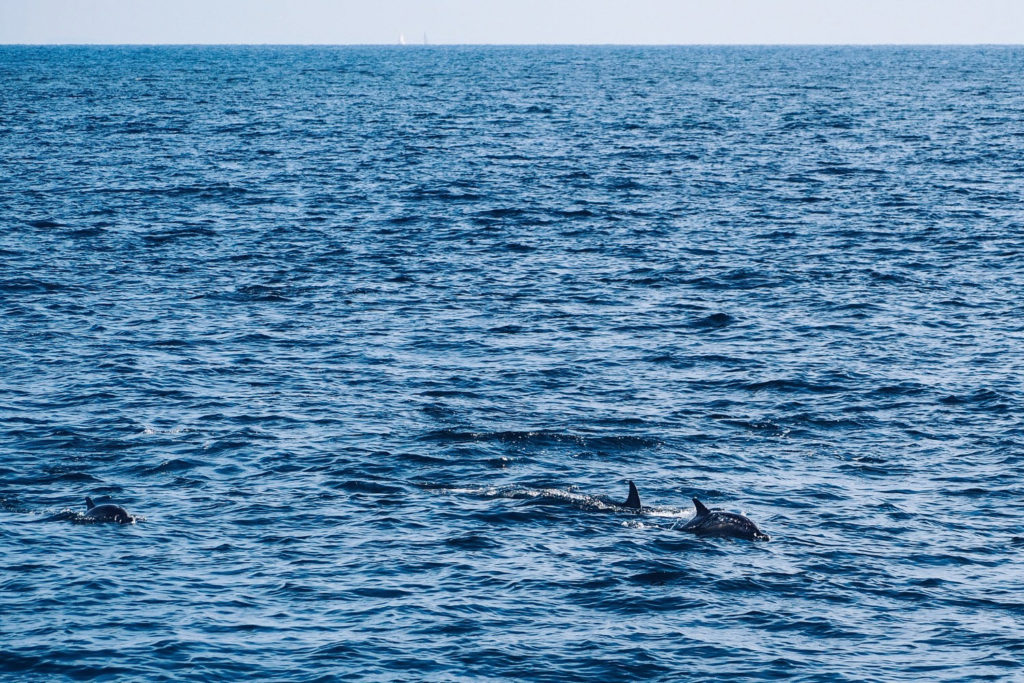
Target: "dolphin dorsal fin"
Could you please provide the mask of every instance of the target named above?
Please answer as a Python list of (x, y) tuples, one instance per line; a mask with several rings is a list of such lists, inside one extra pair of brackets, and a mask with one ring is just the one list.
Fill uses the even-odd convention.
[(629, 492), (627, 500), (621, 505), (624, 507), (638, 509), (642, 508), (638, 491), (633, 481), (629, 481)]
[(695, 506), (697, 515), (705, 515), (709, 513), (709, 509), (695, 497), (692, 499)]
[(96, 506), (91, 498), (91, 497), (86, 496), (86, 502), (87, 510), (89, 510)]

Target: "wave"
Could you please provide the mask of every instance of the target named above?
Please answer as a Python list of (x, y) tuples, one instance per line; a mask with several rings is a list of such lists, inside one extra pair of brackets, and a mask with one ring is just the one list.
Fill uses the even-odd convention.
[(446, 443), (476, 443), (497, 442), (538, 447), (565, 445), (571, 445), (594, 450), (617, 451), (631, 451), (656, 448), (662, 445), (663, 441), (651, 437), (627, 435), (610, 435), (594, 436), (544, 430), (530, 431), (517, 431), (513, 430), (489, 432), (475, 432), (452, 429), (438, 429), (420, 436), (418, 440)]

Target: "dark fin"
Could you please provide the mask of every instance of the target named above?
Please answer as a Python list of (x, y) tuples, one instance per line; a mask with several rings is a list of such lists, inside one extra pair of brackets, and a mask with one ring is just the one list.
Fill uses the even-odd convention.
[(624, 507), (639, 509), (641, 508), (641, 504), (639, 494), (635, 484), (631, 481), (629, 481), (629, 494), (627, 500), (621, 505)]
[(692, 498), (693, 502), (695, 506), (697, 515), (705, 515), (709, 513), (709, 509), (702, 503), (696, 498)]
[(87, 496), (86, 498), (86, 502), (87, 510), (91, 510), (95, 505), (91, 498)]

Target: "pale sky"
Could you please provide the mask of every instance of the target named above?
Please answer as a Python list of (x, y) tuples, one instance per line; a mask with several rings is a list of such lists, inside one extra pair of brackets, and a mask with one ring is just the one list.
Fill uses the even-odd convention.
[(0, 43), (77, 43), (158, 44), (163, 43), (396, 44), (402, 34), (409, 43), (422, 43), (424, 34), (434, 44), (1024, 44), (1024, 0), (358, 0), (4, 0), (0, 0)]

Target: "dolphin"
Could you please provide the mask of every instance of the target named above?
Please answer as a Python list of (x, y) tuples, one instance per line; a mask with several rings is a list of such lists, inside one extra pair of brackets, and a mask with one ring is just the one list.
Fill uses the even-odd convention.
[(115, 522), (123, 524), (134, 523), (134, 518), (123, 507), (113, 504), (108, 504), (96, 505), (90, 497), (86, 497), (87, 512), (84, 513), (84, 517), (100, 522)]
[[(726, 512), (718, 508), (709, 509), (696, 498), (692, 498), (697, 513), (680, 529), (700, 536), (729, 537), (741, 538), (749, 540), (771, 540), (768, 535), (760, 531), (754, 522), (742, 515)], [(633, 481), (629, 481), (629, 493), (626, 501), (615, 504), (619, 507), (632, 509), (639, 512), (642, 508), (638, 491)]]
[(709, 509), (696, 498), (692, 498), (696, 511), (695, 516), (680, 529), (702, 536), (732, 537), (750, 540), (758, 540), (769, 541), (770, 537), (759, 530), (755, 523), (743, 515), (726, 512), (718, 508)]

